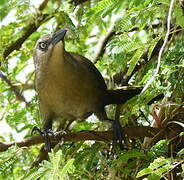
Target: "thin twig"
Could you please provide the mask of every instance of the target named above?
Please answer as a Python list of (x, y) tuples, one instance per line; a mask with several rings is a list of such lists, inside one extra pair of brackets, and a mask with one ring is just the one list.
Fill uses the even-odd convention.
[[(14, 42), (8, 46), (5, 50), (3, 54), (4, 59), (5, 59), (15, 50), (19, 50), (26, 39), (39, 28), (40, 25), (47, 20), (53, 17), (54, 16), (52, 16), (48, 14), (44, 14), (38, 13), (40, 14), (37, 14), (36, 20), (32, 19), (28, 25), (23, 28), (23, 32), (24, 31), (20, 38), (19, 38)], [(39, 8), (37, 9), (41, 11), (46, 7), (46, 6), (48, 2), (48, 0), (44, 0), (41, 4)]]
[(3, 81), (7, 83), (7, 84), (14, 93), (17, 99), (18, 100), (24, 102), (25, 102), (26, 105), (30, 105), (29, 104), (26, 100), (24, 96), (21, 94), (17, 88), (18, 87), (15, 87), (9, 79), (0, 71), (0, 77)]
[(142, 91), (142, 93), (146, 91), (147, 89), (152, 83), (155, 79), (157, 75), (159, 72), (161, 61), (161, 57), (163, 53), (164, 49), (166, 45), (170, 34), (171, 20), (171, 15), (174, 3), (174, 0), (171, 0), (169, 10), (167, 21), (167, 32), (165, 36), (164, 42), (159, 52), (158, 57), (158, 61), (155, 73), (154, 74), (146, 84)]
[(92, 60), (93, 63), (95, 63), (100, 59), (98, 58), (102, 57), (105, 51), (105, 48), (107, 44), (108, 43), (110, 38), (116, 33), (112, 31), (114, 26), (114, 23), (109, 29), (106, 35), (100, 38), (100, 39), (97, 46), (97, 51), (93, 59)]

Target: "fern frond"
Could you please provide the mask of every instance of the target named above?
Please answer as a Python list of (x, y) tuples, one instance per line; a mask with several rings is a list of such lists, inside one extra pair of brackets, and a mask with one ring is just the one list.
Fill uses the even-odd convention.
[(65, 178), (63, 177), (66, 177), (68, 173), (73, 173), (74, 171), (74, 167), (73, 162), (74, 164), (74, 159), (71, 159), (67, 161), (67, 162), (60, 172), (60, 178), (63, 179)]
[(148, 179), (152, 177), (157, 176), (157, 179), (159, 179), (164, 176), (164, 174), (168, 173), (170, 171), (175, 167), (176, 167), (178, 162), (172, 162), (173, 160), (168, 158), (160, 157), (156, 159), (147, 167), (149, 168), (144, 168), (143, 170), (139, 171), (136, 177), (138, 178), (146, 175), (150, 175), (148, 177)]
[(27, 180), (33, 180), (38, 179), (43, 176), (43, 175), (45, 171), (44, 169), (38, 169), (40, 170), (35, 170), (32, 172), (31, 172), (29, 176), (21, 178), (21, 180), (24, 180), (22, 179)]
[(96, 13), (97, 13), (105, 9), (110, 7), (111, 6), (115, 3), (119, 2), (121, 0), (101, 0), (103, 1), (98, 2), (96, 6), (92, 7), (91, 10), (95, 12)]
[(130, 29), (133, 25), (132, 26), (130, 19), (131, 21), (131, 17), (132, 18), (130, 14), (126, 15), (123, 17), (117, 20), (115, 26), (115, 31), (122, 32), (124, 32)]

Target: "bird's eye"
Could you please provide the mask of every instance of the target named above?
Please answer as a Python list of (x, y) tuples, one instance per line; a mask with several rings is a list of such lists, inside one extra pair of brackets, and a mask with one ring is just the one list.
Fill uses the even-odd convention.
[(45, 50), (47, 47), (47, 43), (43, 42), (41, 42), (39, 43), (39, 47), (41, 50)]

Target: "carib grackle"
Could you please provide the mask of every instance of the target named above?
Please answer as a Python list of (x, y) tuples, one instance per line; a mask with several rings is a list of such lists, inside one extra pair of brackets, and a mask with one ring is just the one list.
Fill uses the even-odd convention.
[(50, 144), (48, 140), (48, 133), (50, 133), (52, 129), (52, 122), (59, 118), (70, 119), (76, 119), (80, 118), (85, 119), (94, 113), (100, 121), (109, 121), (112, 125), (114, 141), (122, 147), (123, 133), (119, 121), (108, 119), (105, 109), (105, 106), (111, 104), (122, 104), (141, 92), (142, 88), (140, 87), (124, 89), (120, 89), (108, 90), (103, 77), (91, 61), (81, 55), (71, 52), (65, 50), (64, 38), (67, 31), (66, 29), (62, 29), (51, 35), (46, 35), (40, 38), (37, 42), (34, 52), (35, 76), (35, 85), (37, 93), (38, 93), (40, 110), (43, 120), (43, 130), (36, 128), (33, 130), (38, 130), (46, 139), (46, 147), (49, 152), (50, 150)]

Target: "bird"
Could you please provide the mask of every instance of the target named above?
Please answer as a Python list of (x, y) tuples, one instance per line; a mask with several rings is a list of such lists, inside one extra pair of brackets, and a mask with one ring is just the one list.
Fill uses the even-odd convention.
[(109, 122), (112, 124), (113, 134), (113, 139), (122, 146), (123, 134), (121, 124), (117, 121), (108, 118), (105, 108), (106, 105), (113, 104), (122, 104), (124, 103), (133, 97), (141, 93), (142, 87), (127, 89), (108, 89), (104, 79), (101, 74), (92, 62), (83, 56), (73, 52), (66, 51), (64, 38), (68, 29), (63, 28), (52, 34), (45, 35), (39, 38), (35, 46), (33, 57), (35, 68), (35, 88), (38, 95), (40, 112), (43, 120), (43, 131), (36, 127), (33, 130), (37, 130), (46, 137), (46, 149), (50, 152), (50, 144), (48, 141), (48, 133), (52, 132), (52, 125), (55, 120), (60, 119), (62, 120), (67, 119), (71, 120), (88, 118), (90, 115), (95, 114), (99, 120)]

